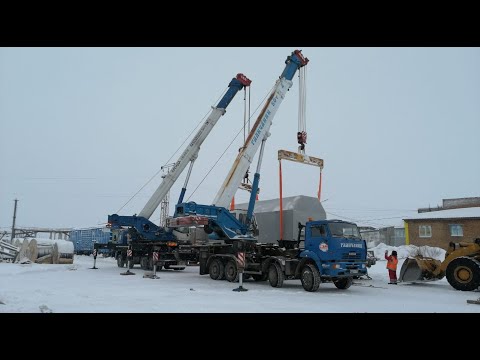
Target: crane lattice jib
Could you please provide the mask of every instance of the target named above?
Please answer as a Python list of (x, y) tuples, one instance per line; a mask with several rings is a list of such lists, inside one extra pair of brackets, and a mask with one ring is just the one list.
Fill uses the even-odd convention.
[(302, 55), (300, 50), (295, 50), (285, 61), (286, 65), (270, 96), (268, 98), (249, 134), (242, 149), (239, 153), (232, 167), (220, 189), (214, 198), (213, 205), (226, 208), (235, 194), (244, 176), (264, 138), (268, 137), (270, 128), (274, 117), (286, 93), (293, 83), (292, 80), (297, 70), (306, 65), (309, 60)]
[(217, 105), (212, 111), (206, 120), (170, 171), (165, 177), (162, 182), (141, 211), (137, 216), (149, 219), (180, 175), (190, 161), (194, 161), (197, 157), (201, 145), (217, 122), (220, 117), (225, 113), (227, 107), (239, 90), (250, 85), (251, 81), (244, 75), (240, 73), (228, 83), (229, 88)]

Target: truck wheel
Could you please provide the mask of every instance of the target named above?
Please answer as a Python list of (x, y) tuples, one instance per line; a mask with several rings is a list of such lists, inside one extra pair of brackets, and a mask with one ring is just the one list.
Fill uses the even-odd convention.
[(117, 258), (117, 266), (121, 268), (123, 268), (125, 265), (125, 260), (120, 254)]
[(209, 267), (209, 272), (211, 279), (216, 280), (221, 280), (224, 278), (225, 272), (225, 268), (222, 262), (218, 259), (214, 259), (211, 263)]
[(280, 288), (283, 286), (284, 276), (282, 271), (280, 267), (277, 263), (272, 263), (269, 268), (268, 275), (268, 279), (270, 283), (271, 286), (274, 287)]
[(448, 281), (451, 286), (457, 290), (466, 291), (472, 291), (476, 289), (480, 286), (480, 262), (474, 259), (467, 257), (458, 257), (450, 262), (446, 270), (446, 276)]
[(259, 274), (261, 275), (257, 274), (252, 275), (252, 277), (256, 282), (261, 281), (266, 281), (268, 277), (268, 273), (266, 272), (261, 274)]
[(318, 290), (320, 283), (320, 275), (318, 270), (315, 265), (311, 264), (307, 264), (303, 267), (301, 277), (301, 282), (304, 289), (305, 290), (310, 292), (314, 292)]
[(334, 285), (339, 289), (343, 289), (341, 290), (347, 289), (352, 285), (353, 281), (354, 280), (350, 277), (346, 277), (348, 278), (342, 278), (335, 280), (334, 281)]
[(231, 260), (229, 260), (226, 265), (225, 268), (225, 277), (227, 281), (232, 282), (237, 282), (238, 280), (238, 274), (237, 267), (235, 262)]

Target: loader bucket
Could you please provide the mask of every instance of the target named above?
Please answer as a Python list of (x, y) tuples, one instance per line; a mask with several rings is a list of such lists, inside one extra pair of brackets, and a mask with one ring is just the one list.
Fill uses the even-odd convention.
[(419, 256), (412, 258), (410, 257), (405, 260), (400, 271), (399, 281), (404, 282), (417, 281), (428, 280), (438, 280), (443, 278), (444, 274), (440, 270), (441, 263), (439, 260)]
[(414, 258), (406, 258), (401, 268), (400, 273), (399, 279), (401, 282), (408, 281), (412, 281), (421, 280), (422, 278), (422, 272), (417, 262)]

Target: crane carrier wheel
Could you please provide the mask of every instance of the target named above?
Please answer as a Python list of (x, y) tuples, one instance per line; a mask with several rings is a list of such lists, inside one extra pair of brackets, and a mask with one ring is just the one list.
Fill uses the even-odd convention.
[(276, 287), (279, 288), (283, 286), (284, 279), (284, 275), (282, 270), (279, 264), (275, 262), (272, 262), (269, 267), (268, 272), (268, 279), (272, 287)]
[(225, 268), (220, 258), (216, 258), (212, 260), (210, 264), (209, 269), (210, 278), (214, 280), (222, 280), (225, 276)]
[(232, 282), (237, 282), (239, 278), (238, 273), (236, 262), (233, 260), (228, 260), (227, 264), (225, 266), (225, 277), (227, 281)]

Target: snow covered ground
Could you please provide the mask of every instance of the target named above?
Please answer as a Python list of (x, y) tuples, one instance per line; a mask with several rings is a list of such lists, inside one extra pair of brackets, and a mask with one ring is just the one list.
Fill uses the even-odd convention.
[[(480, 292), (462, 292), (453, 289), (445, 279), (428, 283), (389, 285), (385, 260), (380, 260), (368, 270), (372, 280), (358, 280), (347, 290), (339, 290), (331, 283), (322, 284), (315, 294), (304, 291), (299, 280), (285, 282), (282, 289), (273, 288), (266, 282), (245, 281), (244, 286), (249, 292), (232, 292), (239, 284), (212, 280), (208, 275), (198, 276), (198, 266), (189, 266), (183, 271), (163, 270), (156, 273), (161, 277), (156, 280), (143, 278), (144, 271), (137, 266), (132, 270), (136, 276), (120, 276), (126, 269), (118, 268), (114, 259), (98, 257), (97, 263), (98, 270), (91, 270), (94, 257), (76, 256), (73, 265), (53, 265), (0, 263), (0, 313), (24, 312), (31, 313), (45, 312), (62, 313), (132, 312), (185, 313), (361, 313), (447, 313), (451, 312), (480, 313), (480, 305), (467, 304), (466, 300), (480, 298)], [(383, 254), (386, 246), (382, 244), (374, 252)], [(400, 259), (399, 270), (404, 260)], [(401, 248), (397, 250), (401, 259)]]

